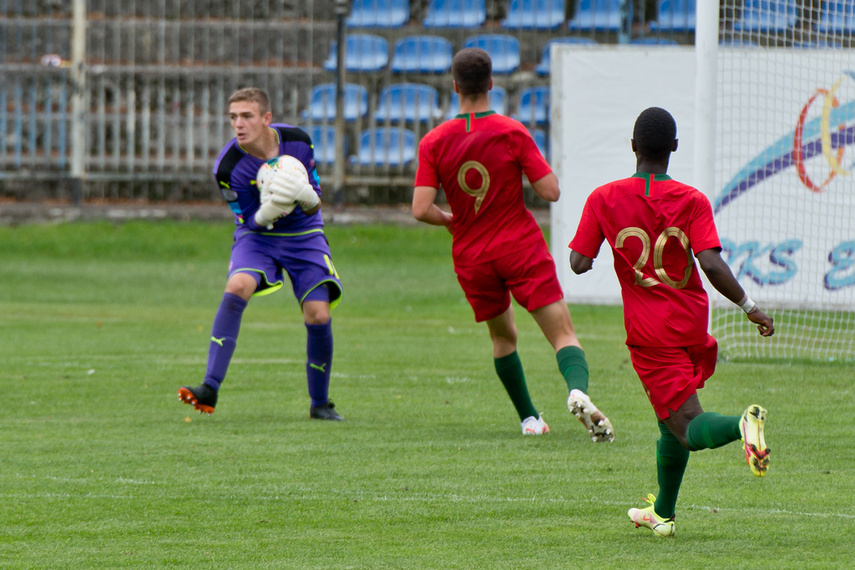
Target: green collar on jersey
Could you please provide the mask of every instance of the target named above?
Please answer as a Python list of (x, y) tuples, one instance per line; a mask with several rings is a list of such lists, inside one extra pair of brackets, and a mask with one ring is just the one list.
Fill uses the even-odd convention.
[(466, 126), (466, 131), (469, 132), (470, 131), (471, 123), (471, 118), (479, 119), (497, 113), (493, 110), (488, 110), (488, 111), (476, 113), (460, 113), (453, 118), (458, 119), (464, 119), (467, 121)]
[(631, 178), (640, 178), (645, 180), (645, 196), (649, 196), (650, 187), (654, 181), (664, 181), (671, 180), (670, 176), (664, 173), (656, 174), (644, 172), (636, 172)]

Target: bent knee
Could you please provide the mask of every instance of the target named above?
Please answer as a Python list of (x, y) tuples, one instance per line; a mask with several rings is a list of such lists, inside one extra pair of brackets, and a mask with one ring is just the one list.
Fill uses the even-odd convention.
[(331, 320), (329, 304), (325, 302), (317, 301), (305, 301), (302, 307), (304, 320), (306, 324), (315, 325), (323, 325)]
[(245, 300), (249, 300), (258, 287), (259, 283), (255, 275), (245, 273), (236, 273), (230, 277), (226, 285), (225, 292), (239, 296)]

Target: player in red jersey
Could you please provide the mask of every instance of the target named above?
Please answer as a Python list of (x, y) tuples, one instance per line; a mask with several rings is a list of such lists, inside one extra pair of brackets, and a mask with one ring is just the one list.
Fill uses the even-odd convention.
[[(488, 93), (492, 86), (492, 66), (490, 57), (483, 49), (467, 48), (457, 53), (452, 62), (453, 86), (461, 101), (460, 114), (429, 132), (421, 141), (413, 201), (413, 214), (420, 222), (447, 227), (453, 237), (452, 255), (456, 274), (478, 322), (486, 322), (492, 339), (495, 368), (519, 415), (523, 434), (540, 435), (550, 431), (531, 401), (517, 348), (517, 332), (514, 322), (511, 295), (531, 314), (556, 352), (559, 368), (570, 391), (568, 407), (585, 426), (594, 441), (613, 441), (614, 435), (610, 422), (591, 402), (588, 396), (588, 367), (558, 281), (554, 264), (541, 230), (530, 211), (524, 206), (522, 176), (526, 175), (537, 195), (549, 201), (556, 201), (560, 194), (557, 178), (538, 150), (531, 136), (521, 123), (490, 111)], [(445, 193), (451, 213), (442, 210), (434, 203), (440, 186)]]
[(636, 175), (598, 187), (588, 198), (575, 236), (570, 244), (572, 270), (579, 274), (589, 271), (604, 239), (614, 252), (614, 268), (621, 285), (628, 348), (635, 369), (659, 419), (660, 438), (657, 444), (658, 498), (650, 494), (647, 509), (630, 509), (628, 513), (634, 524), (652, 529), (658, 536), (673, 536), (675, 505), (690, 451), (715, 448), (740, 439), (752, 473), (762, 477), (768, 469), (769, 453), (764, 437), (765, 409), (755, 403), (740, 417), (703, 411), (696, 393), (715, 370), (718, 343), (707, 333), (708, 299), (692, 254), (715, 289), (742, 308), (764, 338), (774, 334), (773, 322), (745, 293), (720, 255), (721, 249), (710, 203), (702, 193), (667, 176), (670, 153), (677, 150), (676, 123), (666, 110), (652, 107), (641, 113), (634, 126), (632, 149), (637, 158)]

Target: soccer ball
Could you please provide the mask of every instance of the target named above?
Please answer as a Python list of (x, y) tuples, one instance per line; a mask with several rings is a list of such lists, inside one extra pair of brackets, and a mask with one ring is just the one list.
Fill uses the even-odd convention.
[(259, 169), (256, 178), (256, 184), (258, 189), (262, 194), (266, 193), (267, 188), (277, 171), (285, 172), (291, 170), (297, 172), (308, 181), (308, 173), (302, 161), (290, 155), (282, 155), (265, 162)]

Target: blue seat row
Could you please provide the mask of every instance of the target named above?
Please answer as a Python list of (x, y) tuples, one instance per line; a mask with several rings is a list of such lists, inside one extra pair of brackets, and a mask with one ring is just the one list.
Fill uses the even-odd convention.
[(820, 33), (839, 34), (855, 34), (855, 0), (837, 0), (825, 2), (820, 18), (817, 29)]
[(359, 165), (379, 167), (406, 167), (415, 161), (417, 154), (417, 143), (415, 133), (409, 129), (393, 127), (380, 127), (368, 129), (362, 132), (359, 138), (359, 147), (357, 155), (351, 158), (351, 162)]
[[(415, 133), (408, 129), (396, 127), (381, 127), (363, 130), (359, 137), (359, 146), (357, 154), (349, 157), (351, 163), (364, 166), (385, 167), (400, 167), (407, 166), (415, 160), (417, 151), (417, 144)], [(335, 128), (331, 126), (314, 125), (308, 130), (314, 145), (314, 155), (317, 163), (325, 165), (333, 164), (336, 160), (335, 151)], [(345, 157), (350, 153), (346, 139), (343, 144)]]
[[(439, 109), (439, 96), (436, 89), (428, 85), (413, 83), (400, 83), (387, 86), (381, 90), (372, 119), (378, 123), (418, 122), (423, 123), (451, 118), (459, 113), (459, 97), (452, 96), (448, 111), (444, 114)], [(549, 87), (531, 87), (521, 90), (517, 118), (527, 124), (548, 124)], [(312, 90), (308, 109), (303, 114), (303, 118), (315, 123), (334, 121), (336, 116), (335, 101), (335, 84), (328, 83), (315, 86)], [(368, 93), (364, 86), (347, 83), (344, 88), (344, 119), (349, 122), (368, 117), (369, 108)], [(509, 98), (506, 89), (495, 85), (490, 93), (490, 105), (492, 110), (502, 114), (508, 114)]]
[(794, 27), (797, 19), (796, 14), (795, 0), (745, 0), (741, 13), (741, 17), (735, 21), (733, 27), (735, 31), (768, 33), (784, 31)]
[[(443, 37), (419, 35), (402, 38), (396, 41), (390, 67), (395, 72), (444, 73), (450, 70), (453, 53), (452, 43)], [(350, 34), (347, 39), (345, 66), (348, 71), (359, 72), (371, 72), (383, 70), (389, 65), (388, 43), (385, 38), (369, 34)], [(480, 47), (488, 51), (493, 59), (493, 71), (497, 74), (505, 74), (514, 72), (519, 68), (520, 62), (519, 40), (512, 36), (497, 34), (483, 34), (468, 38), (464, 47)], [(335, 71), (337, 67), (337, 43), (333, 41), (329, 56), (323, 65), (327, 71)]]
[[(506, 29), (556, 29), (565, 25), (565, 0), (510, 0), (506, 16), (500, 25)], [(423, 24), (426, 28), (478, 28), (483, 26), (486, 20), (486, 9), (485, 0), (430, 0), (427, 6)], [(406, 24), (410, 19), (409, 0), (353, 0), (351, 13), (347, 20), (350, 27), (398, 27)], [(570, 25), (574, 29), (589, 30), (620, 29), (620, 0), (578, 0), (574, 18)]]
[[(483, 26), (486, 19), (486, 0), (430, 0), (427, 6), (423, 24), (426, 28), (477, 28)], [(510, 29), (522, 29), (526, 28), (547, 29), (560, 27), (564, 22), (564, 0), (511, 0), (506, 19), (502, 21), (502, 27)], [(393, 27), (402, 26), (409, 21), (409, 0), (353, 0), (351, 13), (347, 20), (348, 25), (354, 27)]]
[[(515, 30), (528, 29), (556, 29), (565, 25), (565, 0), (510, 0), (506, 16), (500, 23), (502, 28)], [(486, 0), (429, 0), (422, 24), (427, 28), (478, 28), (483, 26), (486, 20)], [(353, 0), (352, 10), (347, 22), (350, 27), (397, 27), (405, 25), (410, 19), (409, 0)], [(621, 0), (576, 0), (575, 16), (568, 24), (573, 30), (618, 30), (621, 26)], [(695, 0), (659, 0), (659, 15), (666, 29), (694, 29)], [(631, 11), (632, 4), (631, 0), (627, 5)]]
[[(796, 25), (798, 11), (795, 0), (743, 0), (736, 5), (738, 18), (734, 23), (735, 31), (760, 32), (773, 32), (791, 29)], [(500, 22), (502, 28), (510, 30), (533, 29), (556, 29), (565, 25), (565, 0), (510, 0), (506, 18)], [(478, 28), (483, 26), (486, 20), (485, 0), (429, 0), (423, 24), (426, 28)], [(574, 16), (566, 25), (573, 31), (619, 31), (623, 26), (622, 2), (629, 11), (626, 16), (631, 19), (633, 2), (622, 0), (576, 0)], [(398, 27), (406, 24), (410, 19), (409, 0), (353, 0), (351, 15), (347, 25), (355, 27)], [(649, 23), (652, 30), (673, 32), (691, 32), (695, 30), (697, 0), (658, 0), (656, 18)], [(816, 30), (823, 33), (855, 33), (855, 0), (824, 0), (820, 7), (821, 15)]]
[[(615, 32), (621, 30), (623, 17), (621, 6), (622, 0), (578, 0), (574, 16), (568, 23), (569, 29), (576, 31), (606, 31)], [(630, 0), (626, 5), (629, 12), (628, 16), (631, 21), (633, 4)]]
[[(353, 34), (348, 37), (346, 70), (356, 72), (376, 72), (389, 67), (394, 73), (410, 73), (437, 74), (450, 72), (454, 49), (450, 41), (442, 37), (421, 35), (404, 37), (396, 41), (391, 64), (387, 57), (388, 44), (384, 38), (367, 34)], [(505, 75), (519, 70), (521, 61), (519, 40), (513, 36), (501, 34), (481, 34), (466, 39), (463, 47), (479, 47), (491, 54), (494, 75)], [(542, 76), (549, 75), (550, 57), (550, 45), (559, 44), (596, 45), (596, 41), (592, 38), (572, 36), (550, 40), (544, 48), (541, 60), (535, 71)], [(664, 37), (653, 36), (632, 41), (633, 44), (657, 45), (678, 45), (674, 39)], [(328, 71), (335, 71), (337, 45), (334, 41), (329, 56), (324, 65)]]
[[(409, 129), (397, 127), (380, 127), (363, 130), (360, 134), (357, 153), (349, 157), (350, 163), (362, 166), (388, 168), (408, 167), (415, 162), (417, 155), (417, 142), (415, 133)], [(314, 144), (315, 159), (319, 164), (328, 165), (335, 163), (335, 127), (315, 125), (309, 131)], [(532, 128), (530, 132), (538, 148), (544, 157), (548, 157), (547, 138), (546, 130)], [(348, 156), (349, 150), (345, 139), (344, 144), (344, 155)]]
[[(797, 25), (799, 13), (798, 3), (794, 0), (744, 0), (739, 18), (734, 22), (734, 30), (744, 32), (775, 33), (782, 32), (792, 29)], [(819, 10), (819, 20), (814, 27), (817, 32), (828, 34), (850, 34), (855, 33), (855, 0), (828, 0), (820, 3)]]
[[(442, 37), (418, 35), (402, 38), (396, 41), (390, 68), (396, 72), (443, 73), (450, 70), (453, 51), (451, 42)], [(373, 72), (385, 69), (389, 63), (389, 52), (387, 39), (371, 34), (350, 34), (347, 38), (345, 65), (346, 71), (361, 72)], [(515, 36), (500, 34), (479, 34), (466, 39), (463, 47), (478, 47), (486, 50), (492, 57), (494, 74), (508, 74), (517, 71), (520, 65), (520, 42)], [(337, 42), (334, 41), (324, 67), (328, 71), (335, 71), (337, 67)]]

